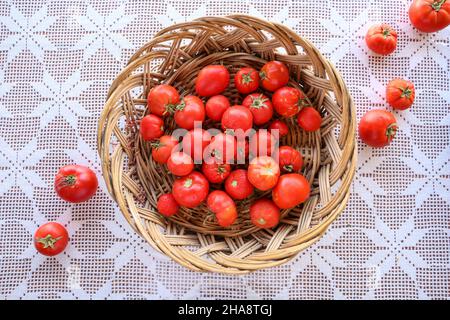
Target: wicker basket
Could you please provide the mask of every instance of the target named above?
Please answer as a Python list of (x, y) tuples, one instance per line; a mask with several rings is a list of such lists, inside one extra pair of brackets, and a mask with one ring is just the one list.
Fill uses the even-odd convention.
[[(98, 131), (98, 149), (102, 162), (103, 175), (110, 193), (133, 228), (156, 249), (191, 270), (238, 274), (285, 263), (320, 238), (330, 224), (344, 209), (348, 199), (356, 162), (355, 125), (355, 112), (351, 97), (340, 75), (312, 44), (281, 24), (271, 23), (250, 16), (235, 15), (226, 17), (206, 17), (191, 22), (178, 24), (160, 31), (153, 39), (134, 54), (128, 64), (112, 84), (105, 107), (100, 117)], [(291, 84), (302, 89), (324, 118), (320, 132), (304, 133), (292, 119), (286, 119), (291, 133), (280, 142), (298, 148), (303, 154), (305, 162), (303, 173), (312, 184), (312, 196), (304, 204), (289, 210), (283, 210), (281, 223), (274, 230), (260, 230), (250, 224), (248, 209), (250, 200), (267, 195), (267, 193), (256, 193), (252, 198), (238, 203), (239, 219), (231, 228), (220, 228), (214, 220), (209, 220), (205, 205), (194, 209), (182, 209), (180, 213), (169, 219), (162, 217), (155, 209), (157, 199), (160, 194), (170, 192), (174, 177), (163, 167), (152, 161), (150, 145), (139, 138), (138, 123), (146, 111), (146, 96), (150, 88), (162, 82), (176, 86), (182, 95), (192, 93), (196, 76), (201, 67), (211, 64), (224, 64), (230, 71), (232, 80), (237, 69), (243, 66), (252, 66), (258, 69), (268, 60), (282, 61), (290, 68)], [(232, 103), (239, 103), (243, 98), (234, 89), (227, 93)], [(165, 128), (172, 129), (176, 126), (169, 116)]]

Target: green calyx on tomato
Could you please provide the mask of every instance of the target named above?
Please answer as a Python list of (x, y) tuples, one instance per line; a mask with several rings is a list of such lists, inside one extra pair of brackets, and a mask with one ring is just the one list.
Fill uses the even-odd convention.
[(59, 241), (62, 237), (53, 238), (49, 233), (46, 237), (42, 238), (37, 238), (36, 240), (37, 242), (42, 244), (44, 248), (53, 248), (57, 241)]
[(65, 177), (64, 178), (61, 183), (61, 186), (71, 186), (75, 184), (76, 182), (76, 176), (74, 175), (69, 175)]
[(253, 71), (250, 71), (247, 73), (242, 74), (242, 83), (244, 84), (248, 84), (254, 81), (251, 76), (251, 75)]
[(293, 165), (284, 165), (283, 168), (286, 172), (292, 172), (293, 170)]
[(253, 98), (252, 97), (252, 102), (251, 107), (257, 109), (264, 108), (268, 108), (266, 104), (265, 103), (270, 99), (266, 98), (263, 98), (265, 97), (261, 94), (259, 97)]
[(179, 104), (174, 106), (172, 110), (177, 111), (182, 111), (186, 106), (186, 104), (184, 100), (182, 100)]
[(384, 28), (386, 29), (383, 29), (382, 33), (384, 37), (385, 38), (387, 38), (390, 34), (390, 30), (388, 28)]
[(412, 90), (408, 87), (406, 88), (399, 88), (402, 92), (401, 97), (404, 98), (402, 97), (410, 98), (411, 94), (412, 94)]
[(437, 0), (431, 5), (432, 7), (435, 11), (439, 11), (444, 3), (447, 1), (445, 0)]
[(386, 135), (389, 142), (394, 138), (398, 129), (398, 127), (397, 123), (393, 123), (389, 125), (386, 130)]
[(236, 180), (233, 180), (231, 183), (231, 184), (233, 187), (237, 187), (238, 183)]

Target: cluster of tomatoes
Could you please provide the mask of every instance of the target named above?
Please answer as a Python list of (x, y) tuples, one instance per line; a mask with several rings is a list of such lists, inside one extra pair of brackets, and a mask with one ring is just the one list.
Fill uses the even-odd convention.
[[(367, 144), (373, 147), (383, 147), (389, 144), (395, 136), (398, 127), (395, 116), (390, 112), (386, 110), (372, 110), (363, 115), (359, 125), (359, 134), (361, 139)], [(417, 29), (423, 32), (435, 32), (443, 29), (450, 24), (450, 1), (442, 0), (414, 0), (409, 9), (409, 16), (412, 23)], [(383, 55), (388, 55), (394, 52), (397, 46), (397, 32), (387, 24), (373, 25), (368, 31), (365, 38), (368, 48), (377, 53)], [(386, 100), (393, 109), (398, 110), (406, 110), (413, 104), (415, 96), (415, 89), (412, 82), (402, 79), (394, 79), (387, 84), (386, 91)]]
[[(286, 85), (289, 81), (289, 69), (280, 61), (269, 61), (259, 71), (250, 67), (244, 67), (236, 71), (234, 78), (234, 87), (244, 97), (240, 105), (232, 105), (227, 97), (222, 94), (230, 87), (230, 74), (227, 68), (221, 65), (209, 65), (199, 71), (195, 84), (195, 91), (198, 96), (190, 95), (181, 98), (176, 88), (167, 84), (158, 85), (152, 88), (148, 95), (148, 114), (140, 121), (140, 134), (143, 139), (150, 142), (152, 149), (152, 159), (161, 165), (165, 165), (168, 171), (177, 177), (173, 184), (171, 193), (161, 195), (157, 202), (157, 209), (163, 216), (171, 216), (177, 213), (180, 207), (194, 208), (206, 201), (209, 210), (215, 215), (217, 223), (223, 227), (228, 227), (236, 221), (238, 215), (235, 201), (243, 200), (251, 196), (256, 189), (262, 191), (271, 191), (271, 198), (256, 199), (250, 206), (250, 217), (253, 224), (261, 228), (271, 228), (277, 225), (280, 219), (280, 209), (292, 208), (306, 201), (310, 193), (309, 181), (299, 173), (303, 165), (303, 158), (300, 152), (290, 146), (279, 146), (279, 138), (288, 134), (289, 128), (283, 120), (273, 118), (275, 113), (283, 118), (296, 117), (299, 127), (308, 132), (319, 130), (322, 122), (321, 114), (308, 104), (306, 96), (300, 89)], [(180, 142), (174, 134), (164, 135), (164, 118), (173, 119), (177, 127), (186, 130)], [(210, 133), (210, 128), (216, 128), (215, 134)], [(198, 95), (206, 99), (205, 105)]]

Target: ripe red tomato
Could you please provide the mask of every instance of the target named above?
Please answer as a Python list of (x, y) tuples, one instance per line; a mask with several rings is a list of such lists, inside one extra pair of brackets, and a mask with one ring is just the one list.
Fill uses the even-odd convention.
[(272, 92), (286, 85), (289, 81), (289, 71), (285, 64), (281, 62), (277, 61), (270, 61), (265, 64), (262, 68), (259, 75), (261, 79), (261, 85), (264, 89)]
[(412, 24), (419, 30), (423, 32), (435, 32), (443, 29), (450, 25), (450, 1), (442, 0), (414, 0), (411, 5), (409, 9), (409, 16)]
[(246, 170), (242, 169), (237, 169), (239, 170), (232, 171), (228, 177), (225, 182), (225, 190), (233, 199), (242, 200), (248, 197), (252, 194), (254, 190), (253, 186), (248, 179), (248, 174)]
[(229, 175), (231, 170), (231, 166), (228, 164), (221, 164), (213, 163), (209, 164), (207, 163), (203, 163), (202, 167), (202, 171), (204, 175), (208, 180), (209, 182), (214, 183), (222, 183)]
[(174, 119), (177, 125), (182, 128), (189, 130), (193, 129), (195, 125), (195, 122), (203, 122), (205, 118), (205, 110), (203, 102), (201, 99), (195, 96), (185, 96), (180, 104), (175, 108), (176, 110), (174, 115)]
[(186, 134), (183, 138), (182, 143), (183, 151), (188, 154), (194, 159), (195, 163), (200, 163), (203, 159), (203, 153), (205, 149), (211, 141), (211, 136), (208, 131), (206, 131), (201, 128), (195, 128), (186, 133)]
[(250, 217), (253, 224), (260, 228), (272, 228), (278, 225), (280, 218), (280, 210), (275, 204), (272, 200), (263, 198), (255, 201), (250, 207)]
[(54, 222), (48, 222), (37, 229), (34, 236), (34, 244), (37, 251), (44, 255), (49, 256), (53, 256), (58, 254), (62, 252), (66, 247), (68, 243), (69, 238), (68, 233), (65, 227), (58, 223)]
[(244, 94), (248, 94), (257, 90), (259, 86), (260, 79), (259, 74), (254, 68), (248, 67), (244, 67), (239, 70), (236, 74), (234, 78), (235, 87), (239, 93)]
[(166, 84), (162, 84), (156, 86), (151, 89), (148, 95), (148, 107), (151, 113), (161, 117), (171, 112), (180, 101), (180, 97), (178, 91), (172, 86)]
[(394, 109), (403, 110), (407, 109), (413, 104), (415, 96), (415, 90), (414, 86), (412, 82), (401, 79), (395, 79), (390, 81), (386, 88), (386, 100)]
[(183, 152), (172, 152), (167, 162), (167, 166), (169, 171), (173, 174), (177, 176), (183, 176), (187, 175), (192, 172), (194, 168), (194, 164), (192, 159), (190, 156)]
[(247, 96), (243, 101), (242, 105), (250, 110), (253, 116), (253, 122), (257, 125), (261, 125), (267, 122), (272, 119), (273, 113), (273, 107), (271, 102), (269, 98), (263, 94), (255, 93)]
[(278, 146), (277, 142), (270, 132), (265, 129), (259, 129), (255, 134), (250, 137), (249, 149), (250, 155), (254, 157), (257, 156), (270, 156), (275, 153)]
[(278, 134), (280, 138), (281, 137), (288, 135), (289, 131), (289, 129), (287, 125), (284, 121), (278, 120), (274, 120), (269, 126), (268, 128), (271, 133), (273, 134), (272, 130), (278, 130)]
[(275, 203), (279, 208), (284, 209), (292, 208), (304, 202), (309, 198), (310, 192), (310, 185), (305, 177), (297, 173), (290, 173), (281, 176), (272, 191), (272, 198)]
[(213, 137), (210, 144), (206, 147), (205, 152), (205, 162), (210, 163), (227, 163), (231, 164), (235, 161), (237, 153), (237, 145), (236, 140), (234, 136), (223, 133), (219, 133)]
[(302, 91), (296, 88), (290, 87), (282, 87), (275, 92), (272, 98), (273, 105), (276, 112), (282, 116), (287, 117), (291, 117), (297, 114), (302, 107), (308, 105), (306, 98)]
[(253, 121), (253, 117), (252, 113), (248, 109), (243, 106), (239, 105), (235, 105), (225, 110), (221, 120), (223, 130), (236, 130), (240, 129), (244, 131), (244, 132), (252, 127)]
[(262, 157), (257, 157), (251, 160), (248, 169), (248, 178), (251, 184), (258, 189), (262, 191), (268, 190), (274, 187), (277, 183), (278, 179), (280, 176), (280, 169), (278, 165), (274, 159), (270, 157), (266, 156), (260, 156)]
[(367, 43), (368, 48), (378, 54), (384, 55), (388, 55), (392, 53), (396, 49), (397, 43), (397, 35), (396, 31), (386, 24), (379, 25), (375, 25), (370, 27), (365, 37), (366, 45)]
[(366, 113), (361, 119), (359, 126), (359, 134), (361, 138), (364, 142), (370, 146), (375, 147), (383, 147), (389, 144), (395, 136), (398, 128), (394, 115), (390, 112), (383, 110), (371, 110)]
[(172, 188), (172, 194), (178, 204), (185, 207), (192, 208), (199, 206), (206, 198), (208, 194), (209, 190), (209, 184), (207, 179), (200, 173), (195, 170), (188, 175), (180, 178), (174, 181)]
[(207, 201), (208, 208), (215, 214), (219, 225), (223, 227), (227, 227), (233, 224), (237, 218), (237, 211), (236, 206), (233, 200), (224, 191), (216, 190), (211, 192), (208, 196)]
[(227, 68), (221, 65), (210, 65), (203, 68), (199, 73), (195, 83), (195, 89), (198, 95), (203, 96), (212, 96), (217, 95), (221, 93), (229, 86), (230, 76)]
[(322, 122), (322, 118), (319, 112), (312, 107), (304, 107), (299, 113), (297, 119), (297, 121), (300, 127), (306, 131), (311, 132), (319, 130), (321, 126)]
[(168, 158), (169, 159), (170, 155), (174, 149), (178, 144), (178, 140), (177, 140), (173, 137), (169, 135), (164, 135), (159, 138), (159, 140), (156, 140), (151, 143), (152, 149), (152, 159), (158, 163), (163, 164), (167, 163)]
[(229, 100), (225, 96), (221, 95), (215, 95), (208, 99), (206, 103), (206, 113), (207, 117), (217, 122), (221, 121), (223, 114), (225, 111), (227, 109), (231, 106)]
[(161, 137), (164, 133), (164, 124), (163, 120), (159, 117), (155, 115), (151, 114), (150, 114), (142, 118), (140, 126), (140, 133), (143, 139), (147, 141), (155, 139)]
[(179, 204), (176, 201), (174, 197), (171, 193), (167, 193), (160, 196), (157, 202), (157, 208), (158, 212), (164, 216), (168, 217), (174, 215), (178, 212), (179, 208)]
[(91, 198), (96, 192), (98, 185), (98, 181), (96, 175), (90, 168), (80, 165), (67, 165), (61, 168), (60, 168), (55, 178), (54, 187), (59, 197), (66, 201), (74, 203), (83, 202)]
[(303, 158), (300, 152), (293, 148), (289, 146), (281, 146), (278, 151), (278, 157), (280, 169), (282, 173), (297, 173), (302, 168), (303, 164)]

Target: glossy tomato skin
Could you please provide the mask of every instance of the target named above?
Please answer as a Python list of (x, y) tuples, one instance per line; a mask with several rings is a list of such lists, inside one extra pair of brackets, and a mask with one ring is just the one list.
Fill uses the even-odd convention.
[(239, 93), (244, 94), (248, 94), (257, 90), (259, 86), (260, 79), (258, 71), (253, 68), (249, 67), (244, 67), (239, 70), (236, 74), (234, 78), (234, 83), (236, 88)]
[(259, 129), (255, 134), (250, 137), (249, 148), (249, 152), (251, 157), (264, 156), (270, 156), (276, 153), (278, 146), (277, 142), (273, 135), (268, 131), (264, 129)]
[(256, 226), (260, 228), (264, 228), (268, 229), (277, 226), (280, 220), (280, 210), (275, 204), (272, 200), (263, 198), (255, 201), (250, 207), (250, 214), (251, 222)]
[(155, 161), (160, 164), (165, 164), (169, 158), (173, 150), (176, 148), (178, 144), (178, 140), (173, 137), (169, 135), (164, 135), (159, 138), (159, 139), (151, 143), (152, 149), (152, 159)]
[(188, 175), (178, 179), (174, 181), (172, 188), (172, 194), (178, 204), (184, 207), (193, 208), (199, 206), (206, 198), (208, 194), (209, 190), (209, 184), (207, 179), (200, 173), (195, 170)]
[(229, 108), (224, 112), (221, 121), (223, 130), (236, 130), (240, 129), (244, 131), (244, 132), (252, 127), (253, 123), (253, 116), (249, 109), (241, 105), (236, 105)]
[(179, 104), (180, 98), (178, 91), (172, 86), (166, 84), (158, 85), (151, 89), (148, 95), (148, 106), (150, 113), (157, 115), (157, 116), (162, 117), (170, 113), (175, 106)]
[(412, 24), (419, 30), (423, 32), (436, 32), (445, 28), (450, 24), (450, 1), (440, 0), (414, 0), (411, 5), (409, 9), (409, 16)]
[(211, 141), (211, 136), (208, 131), (204, 130), (201, 128), (194, 128), (185, 134), (182, 141), (182, 145), (183, 151), (189, 155), (194, 159), (195, 163), (200, 163), (203, 159), (203, 153), (205, 149)]
[(163, 120), (159, 117), (155, 115), (151, 114), (150, 114), (142, 118), (140, 125), (140, 132), (141, 136), (144, 140), (148, 141), (159, 138), (160, 137), (164, 134), (164, 124)]
[(231, 164), (235, 162), (237, 154), (237, 145), (235, 137), (231, 135), (223, 133), (220, 133), (212, 137), (210, 144), (206, 147), (205, 152), (205, 157), (204, 161), (208, 163), (226, 163)]
[(225, 181), (225, 189), (228, 194), (234, 199), (238, 200), (242, 200), (247, 198), (253, 194), (254, 190), (253, 186), (248, 179), (248, 175), (247, 170), (241, 169), (236, 170), (232, 171)]
[(283, 137), (288, 135), (289, 131), (289, 129), (287, 125), (284, 121), (280, 120), (275, 120), (269, 125), (268, 129), (272, 134), (272, 130), (278, 130), (278, 133), (279, 137)]
[(202, 166), (202, 172), (209, 182), (217, 184), (218, 183), (222, 183), (229, 175), (231, 171), (231, 166), (228, 164), (221, 164), (213, 163), (209, 164), (207, 163), (203, 163)]
[(177, 125), (182, 128), (189, 130), (193, 129), (195, 125), (195, 122), (203, 122), (205, 119), (205, 110), (203, 102), (200, 98), (190, 95), (192, 96), (185, 96), (182, 101), (177, 107), (174, 115), (174, 119)]
[(55, 178), (54, 188), (59, 197), (68, 202), (77, 203), (89, 200), (95, 193), (98, 187), (98, 181), (96, 175), (90, 168), (80, 165), (67, 165), (61, 168), (60, 168)]
[(176, 214), (177, 213), (179, 209), (179, 205), (171, 193), (161, 195), (158, 199), (157, 204), (157, 208), (158, 212), (164, 216), (169, 217)]
[(396, 31), (386, 24), (381, 24), (379, 25), (374, 25), (370, 27), (365, 37), (366, 43), (369, 49), (378, 54), (384, 55), (388, 55), (392, 53), (396, 49), (397, 43), (397, 35)]
[(203, 68), (199, 73), (195, 83), (195, 89), (198, 95), (207, 97), (217, 95), (221, 93), (228, 87), (230, 79), (230, 75), (226, 67), (219, 65), (210, 65)]
[(276, 185), (278, 180), (280, 176), (280, 170), (278, 165), (274, 159), (270, 157), (266, 156), (260, 156), (262, 157), (257, 157), (251, 160), (248, 167), (248, 178), (251, 184), (258, 189), (262, 191), (268, 190), (272, 188)]
[(68, 233), (65, 227), (58, 223), (54, 222), (48, 222), (37, 229), (34, 236), (34, 244), (37, 251), (44, 255), (49, 256), (53, 256), (58, 254), (62, 252), (66, 247), (68, 243), (69, 238)]
[(281, 62), (277, 61), (270, 61), (265, 64), (260, 71), (261, 85), (263, 89), (273, 92), (282, 87), (286, 85), (289, 81), (289, 71), (285, 64)]
[(207, 201), (207, 205), (209, 209), (215, 214), (219, 225), (223, 227), (227, 227), (233, 224), (237, 218), (237, 211), (236, 206), (234, 202), (230, 197), (230, 196), (223, 191), (219, 190), (216, 190), (211, 192), (208, 196)]
[(386, 91), (386, 99), (390, 106), (391, 106), (395, 109), (400, 110), (405, 110), (409, 108), (413, 104), (415, 96), (415, 89), (413, 83), (409, 81), (401, 79), (394, 79), (387, 84)]
[(266, 123), (272, 119), (273, 113), (273, 107), (271, 101), (268, 97), (263, 94), (258, 93), (254, 93), (249, 95), (243, 100), (242, 105), (250, 110), (253, 116), (253, 120), (254, 124), (258, 125), (258, 126)]
[(277, 113), (284, 117), (291, 117), (296, 115), (302, 107), (308, 104), (305, 95), (299, 89), (291, 87), (282, 87), (275, 92), (272, 98), (273, 107)]
[(215, 95), (208, 99), (205, 106), (206, 112), (207, 117), (217, 122), (221, 121), (223, 114), (227, 108), (228, 109), (231, 106), (228, 98), (222, 95)]
[(280, 169), (282, 173), (298, 173), (303, 165), (303, 158), (300, 152), (293, 148), (289, 146), (281, 146), (278, 150), (278, 157)]
[(361, 119), (359, 126), (359, 136), (364, 142), (370, 146), (380, 148), (385, 146), (389, 144), (395, 136), (398, 128), (394, 115), (390, 112), (383, 110), (371, 110), (366, 113)]
[(297, 173), (290, 173), (281, 176), (272, 191), (272, 198), (274, 202), (279, 208), (284, 209), (292, 208), (304, 202), (309, 198), (310, 194), (310, 187), (309, 183), (305, 177)]
[(297, 122), (302, 129), (309, 132), (313, 132), (319, 130), (321, 126), (322, 122), (322, 118), (320, 114), (317, 110), (312, 107), (304, 107), (298, 114), (297, 118)]
[(167, 166), (169, 171), (173, 174), (177, 176), (183, 176), (187, 175), (192, 172), (194, 168), (194, 164), (192, 159), (190, 156), (183, 152), (172, 152), (167, 162)]

